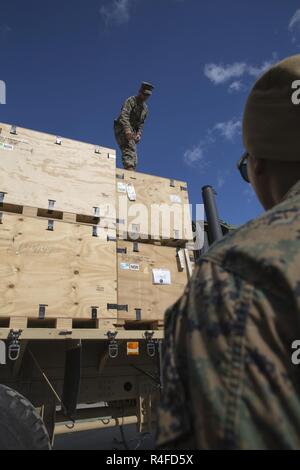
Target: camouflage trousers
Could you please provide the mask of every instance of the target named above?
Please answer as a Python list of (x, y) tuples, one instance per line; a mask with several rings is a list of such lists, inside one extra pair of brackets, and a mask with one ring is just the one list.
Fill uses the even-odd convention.
[(116, 141), (121, 150), (122, 154), (122, 162), (125, 169), (136, 169), (138, 161), (136, 143), (133, 139), (129, 141), (127, 139), (123, 129), (115, 123), (114, 130)]

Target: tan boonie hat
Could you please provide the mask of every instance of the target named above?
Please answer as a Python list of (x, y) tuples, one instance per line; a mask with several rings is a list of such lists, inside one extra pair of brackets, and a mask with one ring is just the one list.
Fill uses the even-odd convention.
[[(300, 55), (294, 55), (276, 64), (263, 74), (256, 82), (248, 98), (244, 112), (243, 127), (243, 134), (244, 146), (248, 152), (258, 158), (271, 160), (284, 161), (300, 161)], [(294, 82), (299, 80), (298, 84)]]

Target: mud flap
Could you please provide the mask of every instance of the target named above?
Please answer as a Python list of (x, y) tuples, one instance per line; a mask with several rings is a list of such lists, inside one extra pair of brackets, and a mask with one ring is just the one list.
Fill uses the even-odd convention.
[(62, 401), (64, 405), (65, 411), (64, 409), (65, 415), (73, 419), (75, 418), (79, 395), (81, 378), (82, 347), (81, 343), (76, 343), (69, 347), (69, 348), (66, 352), (65, 367), (64, 380)]

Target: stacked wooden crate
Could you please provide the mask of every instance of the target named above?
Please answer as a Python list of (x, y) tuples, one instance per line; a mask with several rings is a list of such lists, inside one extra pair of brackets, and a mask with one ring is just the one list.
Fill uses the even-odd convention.
[(126, 328), (156, 328), (162, 326), (166, 309), (176, 301), (183, 292), (193, 269), (193, 253), (186, 249), (187, 243), (192, 240), (192, 227), (187, 188), (186, 183), (141, 173), (117, 169), (117, 217), (118, 284), (118, 318), (119, 324), (124, 324)]
[(4, 124), (0, 125), (0, 326), (14, 328), (39, 327), (69, 328), (94, 327), (99, 328), (114, 325), (117, 319), (116, 219), (113, 210), (115, 206), (115, 154), (113, 150)]
[(107, 331), (115, 327), (134, 329), (158, 328), (162, 324), (166, 308), (177, 300), (182, 293), (192, 270), (192, 257), (185, 244), (193, 238), (186, 182), (116, 169), (116, 156), (114, 150), (0, 123), (0, 328), (52, 328), (70, 330), (76, 328), (100, 328)]

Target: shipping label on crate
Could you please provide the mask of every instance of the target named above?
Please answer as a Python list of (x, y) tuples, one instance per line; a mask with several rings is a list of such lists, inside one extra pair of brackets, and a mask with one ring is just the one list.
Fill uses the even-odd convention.
[(180, 196), (175, 194), (171, 194), (170, 197), (170, 201), (173, 203), (179, 203), (179, 205), (182, 201)]
[(126, 183), (122, 182), (118, 182), (117, 185), (117, 189), (119, 193), (125, 193), (125, 195), (127, 191), (127, 187)]
[(14, 148), (13, 145), (8, 144), (6, 143), (0, 142), (0, 149), (6, 150), (13, 151)]
[(121, 264), (120, 262), (120, 269), (125, 270), (138, 271), (140, 270), (140, 266), (139, 264), (127, 263), (122, 262)]
[(129, 183), (128, 185), (127, 183), (127, 194), (130, 201), (136, 201), (136, 194), (135, 189), (133, 185), (134, 184)]
[(137, 264), (130, 264), (130, 270), (134, 271), (138, 271), (140, 270), (140, 266)]
[(128, 263), (120, 263), (120, 269), (125, 270), (129, 270), (130, 268), (130, 264)]
[(169, 270), (159, 269), (154, 269), (152, 270), (153, 274), (153, 282), (154, 284), (167, 285), (171, 285), (171, 273)]

